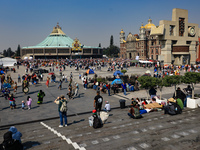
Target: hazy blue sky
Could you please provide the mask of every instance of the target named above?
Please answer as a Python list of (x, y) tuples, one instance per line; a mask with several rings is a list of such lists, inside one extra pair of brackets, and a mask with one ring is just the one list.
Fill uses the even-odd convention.
[(0, 52), (10, 47), (14, 50), (16, 50), (19, 43), (21, 47), (28, 46), (33, 46), (44, 40), (51, 32), (53, 28), (58, 22), (64, 32), (73, 39), (78, 38), (82, 44), (89, 46), (98, 46), (100, 42), (103, 48), (109, 46), (110, 36), (114, 35), (114, 44), (119, 46), (119, 33), (123, 28), (127, 36), (129, 32), (136, 34), (139, 33), (139, 28), (142, 22), (145, 25), (150, 17), (155, 25), (159, 25), (159, 20), (171, 20), (172, 10), (174, 8), (188, 9), (189, 15), (189, 22), (200, 24), (200, 0), (137, 0), (84, 0), (0, 0)]

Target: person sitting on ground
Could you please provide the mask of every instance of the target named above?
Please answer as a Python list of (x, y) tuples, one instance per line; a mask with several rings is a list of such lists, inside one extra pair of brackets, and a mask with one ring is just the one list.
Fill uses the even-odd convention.
[(156, 100), (153, 96), (152, 101), (152, 103), (156, 103)]
[(111, 107), (109, 102), (107, 100), (105, 106), (103, 110), (107, 112), (111, 111)]
[(10, 131), (12, 132), (12, 137), (14, 140), (18, 140), (21, 144), (21, 139), (22, 135), (21, 132), (17, 131), (17, 128), (13, 126), (11, 126), (9, 130)]
[(131, 100), (131, 104), (132, 106), (135, 101), (135, 99), (133, 97)]
[(143, 106), (148, 104), (149, 103), (145, 100), (147, 99), (141, 99), (142, 103)]
[(134, 101), (131, 108), (130, 109), (128, 115), (129, 116), (134, 119), (139, 119), (144, 117), (140, 114), (139, 108), (136, 101)]
[(182, 110), (184, 108), (184, 104), (183, 104), (181, 99), (176, 97), (175, 98), (176, 102), (180, 107)]
[(138, 98), (136, 98), (136, 100), (138, 104), (139, 109), (143, 109), (142, 101)]
[(21, 141), (15, 140), (12, 138), (12, 133), (13, 132), (9, 131), (5, 133), (3, 139), (4, 137), (4, 141), (3, 141), (1, 145), (0, 143), (0, 150), (23, 150), (23, 147), (21, 143), (19, 142)]
[(180, 107), (177, 103), (175, 99), (174, 101), (174, 98), (169, 98), (171, 99), (168, 99), (167, 103), (169, 104), (166, 106), (164, 106), (164, 114), (168, 114), (173, 115), (181, 114), (182, 113), (182, 109)]

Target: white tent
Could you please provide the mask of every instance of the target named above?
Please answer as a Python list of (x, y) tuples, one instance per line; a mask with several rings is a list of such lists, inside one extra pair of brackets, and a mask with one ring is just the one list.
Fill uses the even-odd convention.
[(140, 63), (154, 63), (150, 61), (147, 61), (139, 60)]
[(0, 65), (7, 66), (15, 66), (13, 65), (17, 64), (17, 60), (16, 59), (8, 58), (10, 57), (6, 57), (4, 58), (0, 58)]

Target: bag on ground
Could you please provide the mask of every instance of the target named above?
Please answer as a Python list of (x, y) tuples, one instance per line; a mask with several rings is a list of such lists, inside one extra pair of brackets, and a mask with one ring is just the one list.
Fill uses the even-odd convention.
[(100, 113), (100, 117), (103, 124), (107, 121), (109, 114), (107, 112), (101, 111)]
[(93, 122), (94, 120), (93, 124), (93, 128), (96, 128), (94, 129), (102, 127), (102, 125), (100, 117), (99, 118), (96, 114), (94, 117), (94, 118)]

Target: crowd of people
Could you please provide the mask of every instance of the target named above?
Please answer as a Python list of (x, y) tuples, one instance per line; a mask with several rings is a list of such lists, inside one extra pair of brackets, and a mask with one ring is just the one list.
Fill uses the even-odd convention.
[[(68, 123), (67, 119), (68, 103), (73, 99), (80, 96), (79, 93), (79, 84), (73, 80), (73, 73), (71, 72), (68, 79), (67, 75), (62, 73), (69, 66), (70, 68), (74, 67), (75, 70), (92, 68), (94, 70), (101, 70), (101, 67), (107, 67), (109, 71), (113, 71), (117, 69), (127, 69), (132, 66), (137, 67), (154, 67), (154, 77), (161, 77), (164, 75), (168, 75), (173, 74), (178, 75), (181, 70), (194, 72), (198, 72), (200, 67), (199, 65), (194, 65), (176, 66), (174, 65), (162, 66), (156, 63), (154, 64), (146, 64), (134, 63), (130, 60), (112, 59), (74, 59), (76, 60), (66, 59), (67, 60), (61, 59), (63, 60), (29, 60), (25, 61), (19, 60), (18, 63), (26, 67), (25, 72), (27, 74), (18, 74), (18, 83), (22, 83), (22, 90), (26, 95), (25, 88), (29, 88), (29, 81), (34, 85), (43, 80), (43, 74), (41, 73), (38, 74), (34, 73), (34, 69), (42, 66), (49, 67), (50, 76), (46, 76), (46, 85), (48, 89), (51, 82), (56, 82), (56, 74), (52, 72), (55, 70), (60, 72), (60, 78), (57, 82), (58, 82), (58, 89), (62, 90), (62, 86), (63, 82), (68, 83), (68, 90), (67, 94), (68, 98), (63, 95), (60, 96), (53, 102), (58, 105), (58, 110), (60, 118), (60, 123), (59, 127), (67, 127)], [(183, 92), (179, 87), (171, 98), (167, 103), (157, 103), (156, 100), (157, 93), (156, 89), (152, 87), (149, 91), (149, 95), (151, 96), (151, 100), (149, 101), (145, 99), (136, 98), (132, 98), (131, 102), (131, 106), (129, 110), (128, 114), (131, 118), (138, 119), (143, 118), (142, 114), (157, 111), (163, 110), (164, 114), (168, 114), (173, 115), (180, 114), (185, 107), (187, 107), (187, 98), (192, 96), (192, 90), (190, 86), (186, 87)], [(108, 82), (97, 82), (95, 79), (92, 83), (92, 88), (96, 91), (97, 95), (94, 98), (92, 116), (89, 117), (89, 126), (93, 126), (95, 128), (102, 127), (103, 123), (108, 119), (108, 114), (111, 110), (111, 106), (109, 101), (105, 101), (105, 106), (102, 105), (104, 101), (103, 96), (99, 93), (107, 93), (110, 97), (112, 89), (114, 94), (119, 92), (120, 89), (126, 96), (128, 90), (129, 91), (139, 90), (139, 84), (136, 79), (135, 86), (124, 82), (120, 84), (112, 84)], [(3, 94), (5, 98), (9, 100), (9, 104), (11, 109), (16, 109), (15, 95), (13, 94), (17, 92), (17, 82), (14, 82), (9, 74), (6, 74), (7, 70), (5, 73), (1, 73), (1, 89)], [(13, 145), (17, 145), (21, 148), (22, 147), (20, 139), (13, 138), (13, 132), (9, 131), (4, 135), (4, 140), (1, 147), (6, 147), (10, 141)], [(86, 76), (88, 75), (84, 73), (83, 75), (79, 74), (79, 79), (82, 80), (83, 86), (85, 90), (88, 88), (89, 83), (91, 83), (91, 79)], [(31, 110), (31, 106), (33, 101), (31, 97), (27, 95), (27, 99), (22, 101), (21, 108)], [(44, 90), (43, 92), (41, 89), (37, 95), (38, 99), (37, 104), (42, 104), (45, 96)], [(3, 83), (8, 83), (13, 85), (14, 93), (10, 92), (9, 88), (3, 87)], [(23, 136), (18, 133), (19, 137)], [(16, 67), (19, 68), (19, 65)]]

